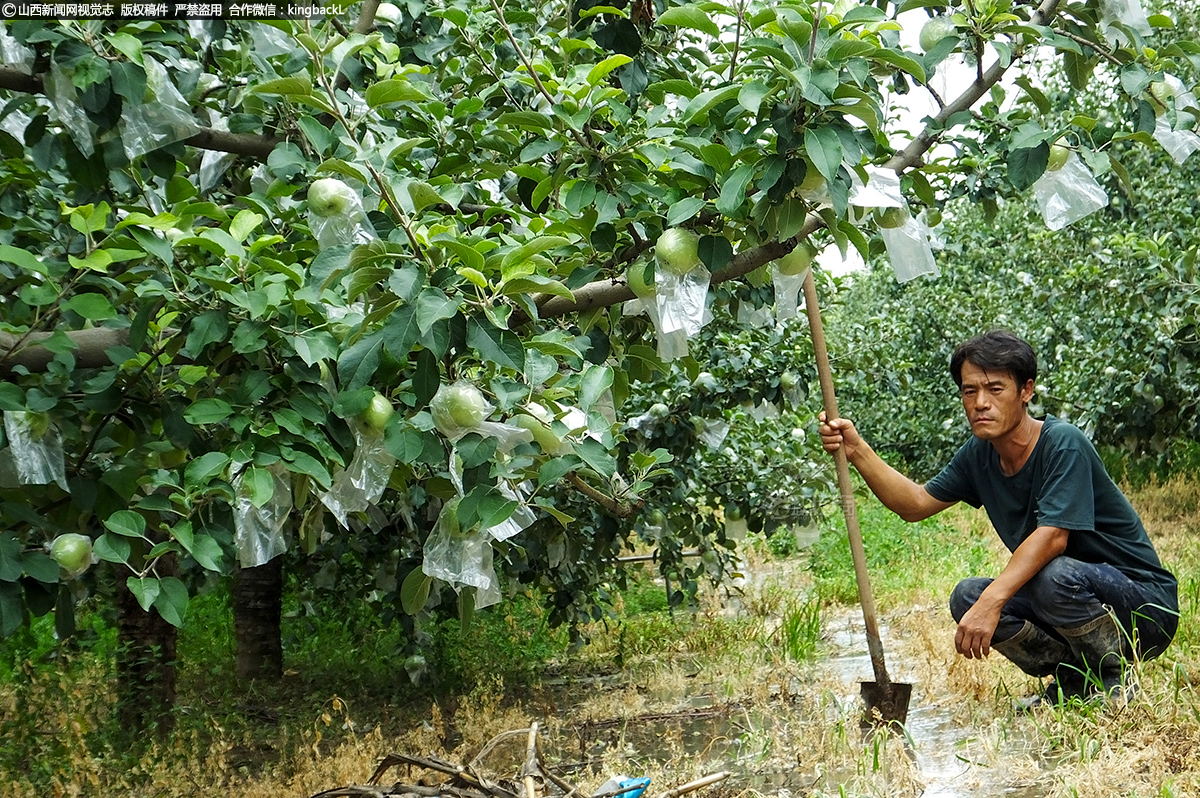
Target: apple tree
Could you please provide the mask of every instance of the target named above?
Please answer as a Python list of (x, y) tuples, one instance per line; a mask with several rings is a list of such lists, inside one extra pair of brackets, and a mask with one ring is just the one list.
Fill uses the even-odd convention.
[[(645, 385), (701, 371), (761, 370), (756, 399), (780, 390), (765, 351), (780, 339), (752, 338), (720, 367), (704, 367), (707, 343), (692, 329), (736, 299), (755, 309), (796, 299), (748, 276), (799, 247), (878, 249), (880, 227), (910, 220), (909, 212), (872, 214), (861, 190), (891, 183), (884, 205), (934, 210), (959, 193), (990, 206), (1033, 185), (1063, 137), (1095, 174), (1123, 173), (1117, 153), (1092, 140), (1093, 118), (1044, 101), (1041, 73), (1060, 64), (1078, 87), (1100, 77), (1134, 109), (1113, 140), (1144, 141), (1164, 117), (1174, 133), (1189, 132), (1187, 92), (1154, 93), (1167, 74), (1187, 78), (1200, 58), (1195, 42), (1170, 40), (1170, 17), (1113, 15), (1109, 4), (994, 0), (635, 2), (402, 2), (363, 1), (347, 19), (188, 22), (137, 20), (5, 23), (0, 40), (0, 390), (7, 458), (0, 472), (0, 633), (9, 634), (30, 616), (54, 611), (61, 635), (70, 633), (73, 603), (93, 590), (116, 592), (127, 632), (159, 639), (126, 662), (171, 661), (170, 630), (184, 622), (189, 595), (214, 574), (277, 584), (281, 551), (303, 551), (332, 580), (348, 564), (379, 576), (371, 595), (405, 618), (455, 594), (464, 613), (524, 584), (540, 586), (561, 621), (592, 613), (598, 589), (646, 523), (638, 513), (715, 473), (703, 454), (676, 446), (669, 424), (691, 424), (704, 402), (668, 387), (667, 434), (629, 424), (647, 408)], [(653, 279), (658, 321), (678, 315), (663, 303), (668, 293), (689, 293), (694, 314), (649, 346), (642, 320), (621, 314), (662, 235), (686, 229), (698, 262)], [(889, 129), (889, 97), (929, 91), (938, 105), (919, 131)], [(88, 536), (100, 567), (68, 572), (44, 550), (64, 533)], [(932, 78), (960, 56), (973, 73), (951, 97), (929, 90)], [(921, 53), (910, 37), (932, 16), (947, 16), (940, 39)], [(654, 539), (669, 570), (680, 547), (672, 532)], [(1019, 89), (1005, 106), (997, 88), (1008, 72)]]

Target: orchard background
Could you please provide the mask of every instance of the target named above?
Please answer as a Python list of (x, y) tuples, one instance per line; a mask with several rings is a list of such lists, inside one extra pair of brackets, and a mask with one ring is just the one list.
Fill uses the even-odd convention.
[[(306, 607), (362, 608), (406, 631), (396, 660), (422, 671), (431, 621), (526, 595), (543, 603), (551, 623), (572, 628), (604, 616), (632, 552), (652, 552), (672, 607), (688, 602), (702, 580), (736, 581), (738, 519), (763, 536), (809, 523), (830, 495), (831, 472), (814, 439), (811, 343), (794, 307), (808, 259), (854, 248), (872, 265), (863, 275), (814, 274), (827, 305), (843, 408), (889, 456), (928, 476), (965, 435), (943, 367), (955, 341), (995, 324), (1027, 335), (1044, 359), (1037, 403), (1082, 425), (1108, 452), (1185, 457), (1196, 432), (1195, 134), (1196, 10), (1188, 3), (1159, 3), (1139, 17), (1134, 2), (666, 2), (364, 2), (348, 17), (291, 22), (6, 22), (0, 42), (0, 407), (6, 416), (0, 466), (0, 635), (27, 635), (31, 621), (51, 615), (60, 641), (73, 635), (77, 606), (104, 608), (117, 632), (116, 679), (123, 722), (171, 727), (177, 634), (198, 594), (230, 590), (239, 675), (278, 678), (285, 664), (279, 617), (286, 583)], [(1050, 230), (1032, 200), (1064, 149), (1106, 198), (1103, 206), (1062, 229)], [(64, 533), (87, 536), (96, 562), (81, 573), (62, 568), (47, 548)], [(930, 92), (938, 110), (916, 124), (893, 110), (896, 96)], [(690, 231), (672, 258), (655, 248), (666, 230)], [(916, 36), (932, 16), (943, 36)]]

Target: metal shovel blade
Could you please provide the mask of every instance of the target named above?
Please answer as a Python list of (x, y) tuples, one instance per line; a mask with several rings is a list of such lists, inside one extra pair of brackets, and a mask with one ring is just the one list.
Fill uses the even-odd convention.
[(865, 682), (860, 683), (862, 696), (865, 706), (864, 722), (872, 724), (883, 723), (905, 724), (913, 686), (907, 683), (887, 682)]

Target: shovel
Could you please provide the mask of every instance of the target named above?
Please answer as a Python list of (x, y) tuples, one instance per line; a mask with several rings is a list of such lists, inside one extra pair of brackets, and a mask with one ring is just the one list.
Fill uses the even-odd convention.
[[(912, 684), (892, 682), (887, 673), (882, 644), (877, 625), (875, 606), (871, 591), (847, 458), (843, 448), (839, 448), (834, 454), (842, 509), (844, 513), (860, 601), (864, 617), (868, 647), (875, 677), (875, 682), (861, 682), (861, 694), (866, 707), (865, 722), (902, 723), (906, 720)], [(804, 278), (803, 289), (825, 412), (828, 422), (839, 417), (812, 269)]]

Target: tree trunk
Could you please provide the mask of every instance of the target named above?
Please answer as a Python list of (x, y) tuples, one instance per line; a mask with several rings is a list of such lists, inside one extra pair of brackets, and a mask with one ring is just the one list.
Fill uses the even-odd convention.
[[(173, 729), (172, 711), (176, 695), (176, 657), (177, 629), (154, 610), (144, 612), (124, 579), (131, 573), (121, 568), (116, 586), (118, 613), (118, 646), (116, 660), (118, 683), (118, 715), (122, 729), (136, 736), (153, 730), (162, 739)], [(165, 559), (159, 563), (166, 565)]]
[(278, 556), (264, 565), (250, 568), (239, 567), (235, 573), (233, 592), (233, 609), (236, 646), (237, 673), (240, 678), (281, 678), (283, 671), (283, 660), (281, 636), (281, 613), (283, 578), (282, 556)]

